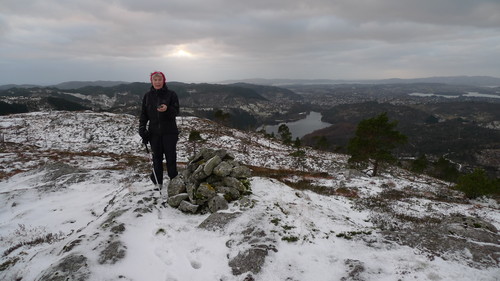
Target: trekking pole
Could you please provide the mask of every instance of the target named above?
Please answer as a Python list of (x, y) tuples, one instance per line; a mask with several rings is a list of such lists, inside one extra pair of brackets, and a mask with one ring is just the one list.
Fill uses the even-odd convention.
[(156, 182), (156, 186), (157, 186), (160, 193), (161, 195), (161, 190), (159, 184), (158, 178), (155, 171), (154, 166), (154, 154), (152, 150), (151, 149), (151, 154), (147, 145), (147, 143), (144, 143), (147, 153), (151, 155), (152, 168), (154, 177), (155, 177)]

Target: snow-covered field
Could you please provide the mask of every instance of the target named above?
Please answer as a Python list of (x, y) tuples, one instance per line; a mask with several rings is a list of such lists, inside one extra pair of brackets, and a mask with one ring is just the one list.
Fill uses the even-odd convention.
[[(219, 280), (354, 280), (500, 280), (499, 254), (495, 266), (473, 266), (467, 257), (447, 255), (433, 256), (417, 247), (410, 247), (386, 239), (370, 218), (381, 214), (375, 209), (359, 208), (354, 197), (335, 195), (321, 195), (308, 190), (298, 190), (276, 179), (259, 176), (251, 177), (253, 195), (249, 196), (250, 205), (235, 201), (225, 213), (238, 213), (236, 217), (223, 227), (211, 230), (199, 227), (210, 215), (190, 215), (156, 204), (157, 193), (147, 178), (149, 160), (136, 132), (137, 120), (134, 116), (87, 112), (43, 112), (0, 117), (0, 133), (6, 142), (0, 153), (0, 280), (46, 280), (50, 268), (71, 256), (84, 258), (73, 280), (146, 280), (150, 281)], [(179, 144), (179, 162), (187, 162), (194, 146), (187, 141), (190, 130), (198, 130), (206, 141), (196, 147), (225, 148), (244, 164), (266, 168), (329, 173), (328, 177), (310, 179), (314, 183), (331, 189), (342, 188), (356, 191), (359, 198), (369, 198), (381, 194), (389, 189), (408, 192), (409, 188), (420, 194), (435, 194), (447, 184), (401, 171), (369, 177), (351, 172), (345, 168), (347, 156), (307, 150), (306, 162), (299, 165), (289, 156), (293, 149), (253, 134), (225, 128), (215, 129), (212, 122), (192, 117), (182, 117), (178, 122), (182, 132)], [(484, 200), (468, 204), (430, 200), (429, 196), (409, 196), (390, 204), (395, 213), (419, 218), (427, 215), (439, 217), (457, 213), (482, 218), (500, 229), (500, 214), (497, 202)], [(238, 272), (230, 264), (238, 255), (256, 247), (267, 253), (258, 273)], [(285, 183), (300, 180), (299, 176), (290, 174)], [(498, 241), (492, 245), (500, 249)]]

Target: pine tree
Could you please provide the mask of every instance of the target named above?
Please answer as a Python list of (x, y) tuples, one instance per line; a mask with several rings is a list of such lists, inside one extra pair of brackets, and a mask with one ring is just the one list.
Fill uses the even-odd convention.
[(203, 139), (199, 131), (193, 130), (192, 132), (191, 130), (188, 139), (188, 141), (192, 143), (193, 147), (193, 155), (196, 154), (196, 144), (199, 142), (203, 141)]
[(285, 124), (281, 124), (278, 128), (278, 133), (280, 137), (284, 144), (288, 144), (287, 145), (292, 143), (292, 135), (290, 131), (288, 126)]
[(411, 163), (411, 169), (413, 172), (422, 173), (426, 170), (429, 164), (429, 162), (425, 154), (423, 154), (421, 155)]
[(435, 177), (443, 180), (452, 182), (456, 182), (456, 181), (460, 175), (459, 170), (458, 170), (456, 165), (442, 156), (433, 164), (433, 170), (431, 171), (431, 175)]
[(295, 148), (300, 149), (301, 145), (302, 145), (301, 141), (299, 137), (296, 137), (296, 138), (293, 145)]
[(215, 121), (224, 125), (228, 122), (230, 118), (230, 114), (228, 113), (223, 112), (223, 111), (219, 109), (217, 110), (216, 110), (214, 114), (214, 119), (217, 120)]
[(231, 117), (229, 113), (225, 113), (221, 110), (219, 109), (214, 112), (214, 120), (220, 125), (218, 126), (217, 127), (217, 132), (215, 133), (219, 134), (222, 125), (228, 125), (230, 117)]
[(354, 137), (349, 140), (347, 149), (350, 156), (349, 163), (362, 165), (373, 164), (373, 171), (372, 176), (376, 176), (378, 172), (381, 163), (393, 163), (396, 159), (390, 152), (399, 145), (407, 142), (407, 137), (394, 129), (397, 125), (397, 121), (389, 122), (387, 115), (387, 113), (383, 113), (373, 118), (362, 120), (358, 125)]

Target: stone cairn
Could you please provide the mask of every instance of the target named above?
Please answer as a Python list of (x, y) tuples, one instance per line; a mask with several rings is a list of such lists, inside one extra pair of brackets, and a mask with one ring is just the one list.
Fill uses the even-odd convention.
[(251, 193), (250, 184), (248, 179), (251, 175), (251, 171), (248, 167), (241, 165), (225, 150), (215, 150), (206, 148), (202, 148), (187, 165), (186, 169), (175, 178), (170, 181), (168, 188), (168, 199), (167, 203), (171, 206), (187, 213), (205, 213), (209, 212), (214, 213), (220, 210), (228, 209), (228, 203), (242, 198), (243, 196)]

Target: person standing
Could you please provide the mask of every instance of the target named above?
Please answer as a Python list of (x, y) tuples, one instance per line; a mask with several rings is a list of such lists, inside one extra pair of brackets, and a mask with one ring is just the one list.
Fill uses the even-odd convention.
[(176, 121), (176, 117), (179, 113), (179, 103), (177, 93), (167, 88), (165, 76), (162, 72), (156, 71), (150, 74), (150, 80), (152, 85), (149, 91), (143, 96), (141, 112), (139, 120), (139, 133), (144, 144), (150, 143), (153, 154), (153, 171), (150, 176), (153, 183), (161, 190), (162, 196), (166, 197), (166, 190), (163, 189), (163, 158), (165, 155), (168, 178), (173, 179), (178, 175), (177, 166), (177, 158), (176, 147), (179, 133)]

